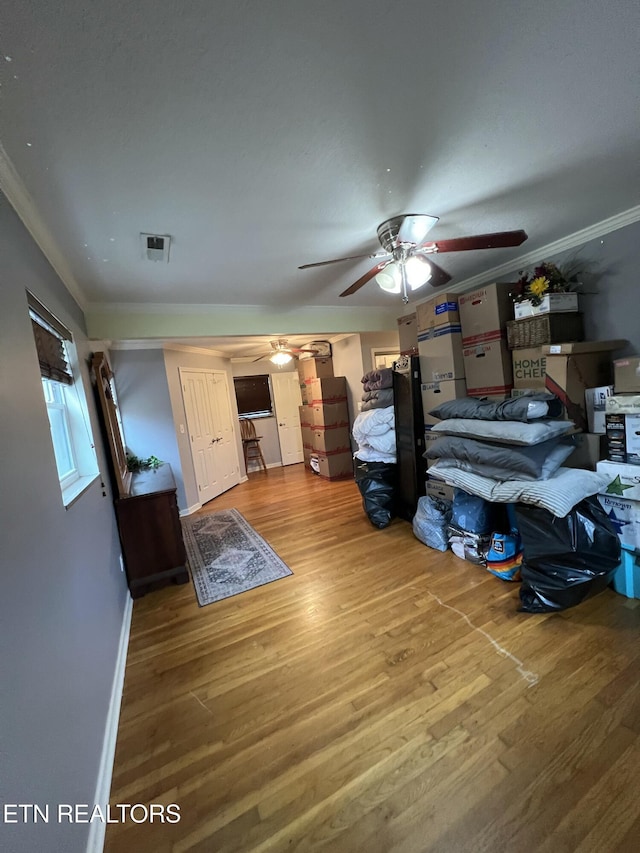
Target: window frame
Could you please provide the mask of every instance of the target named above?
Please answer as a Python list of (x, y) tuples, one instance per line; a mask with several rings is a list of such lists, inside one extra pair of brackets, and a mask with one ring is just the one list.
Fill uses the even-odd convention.
[[(54, 463), (64, 507), (68, 509), (90, 485), (101, 477), (92, 426), (90, 420), (88, 404), (77, 355), (71, 332), (32, 294), (27, 290), (29, 314), (33, 323), (39, 325), (59, 339), (67, 368), (61, 380), (46, 372), (46, 367), (40, 362), (40, 375), (43, 398), (49, 429)], [(53, 433), (59, 430), (59, 426), (51, 425), (50, 408), (62, 413), (63, 436), (73, 465), (72, 469), (61, 474)], [(34, 348), (38, 350), (34, 336)]]

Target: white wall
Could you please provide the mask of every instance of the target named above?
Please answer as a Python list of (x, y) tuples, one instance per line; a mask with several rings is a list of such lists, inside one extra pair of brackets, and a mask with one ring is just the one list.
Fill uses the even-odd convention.
[[(86, 360), (90, 352), (81, 312), (3, 196), (0, 194), (0, 464), (1, 475), (0, 508), (2, 531), (0, 559), (0, 803), (93, 804), (125, 603), (129, 595), (118, 562), (120, 550), (106, 465)], [(27, 308), (26, 287), (71, 329), (81, 360), (84, 385), (105, 488), (97, 481), (66, 510), (62, 502), (33, 336)], [(45, 823), (7, 824), (0, 820), (0, 849), (14, 853), (41, 851), (83, 851), (87, 846), (88, 824)]]

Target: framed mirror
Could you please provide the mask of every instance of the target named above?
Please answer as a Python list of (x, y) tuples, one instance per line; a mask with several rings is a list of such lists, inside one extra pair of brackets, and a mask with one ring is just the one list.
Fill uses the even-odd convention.
[(92, 357), (91, 363), (98, 401), (112, 464), (111, 466), (115, 489), (119, 497), (127, 497), (130, 492), (132, 474), (128, 470), (127, 465), (125, 440), (118, 407), (114, 376), (105, 352), (95, 352)]

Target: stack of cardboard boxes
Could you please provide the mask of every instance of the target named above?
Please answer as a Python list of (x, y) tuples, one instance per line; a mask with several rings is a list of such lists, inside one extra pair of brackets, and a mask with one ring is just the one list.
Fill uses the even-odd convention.
[(613, 580), (614, 586), (618, 591), (630, 597), (640, 598), (640, 570), (637, 553), (640, 549), (640, 357), (618, 359), (614, 363), (614, 393), (604, 396), (605, 407), (604, 420), (608, 450), (608, 459), (597, 463), (596, 470), (608, 477), (610, 483), (600, 491), (599, 500), (617, 530), (623, 549), (623, 561)]
[[(434, 298), (417, 305), (416, 311), (418, 347), (420, 367), (422, 404), (425, 426), (425, 447), (439, 436), (430, 432), (437, 419), (429, 414), (430, 410), (445, 402), (467, 396), (459, 310), (457, 293), (438, 293)], [(426, 494), (450, 500), (453, 496), (453, 489), (438, 480), (426, 477)], [(428, 460), (427, 466), (435, 463)]]
[(305, 466), (325, 479), (333, 480), (353, 477), (353, 462), (350, 439), (350, 428), (347, 401), (346, 377), (333, 377), (333, 367), (332, 358), (303, 358), (297, 363), (303, 403), (299, 410), (302, 433)]

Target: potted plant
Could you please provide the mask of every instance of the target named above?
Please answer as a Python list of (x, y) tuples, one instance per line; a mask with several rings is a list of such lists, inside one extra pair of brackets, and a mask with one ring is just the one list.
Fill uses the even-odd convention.
[(511, 290), (510, 295), (514, 302), (514, 315), (516, 319), (554, 312), (576, 312), (578, 308), (578, 295), (575, 289), (578, 285), (575, 271), (562, 269), (552, 262), (541, 262), (531, 273), (520, 271), (520, 277)]

